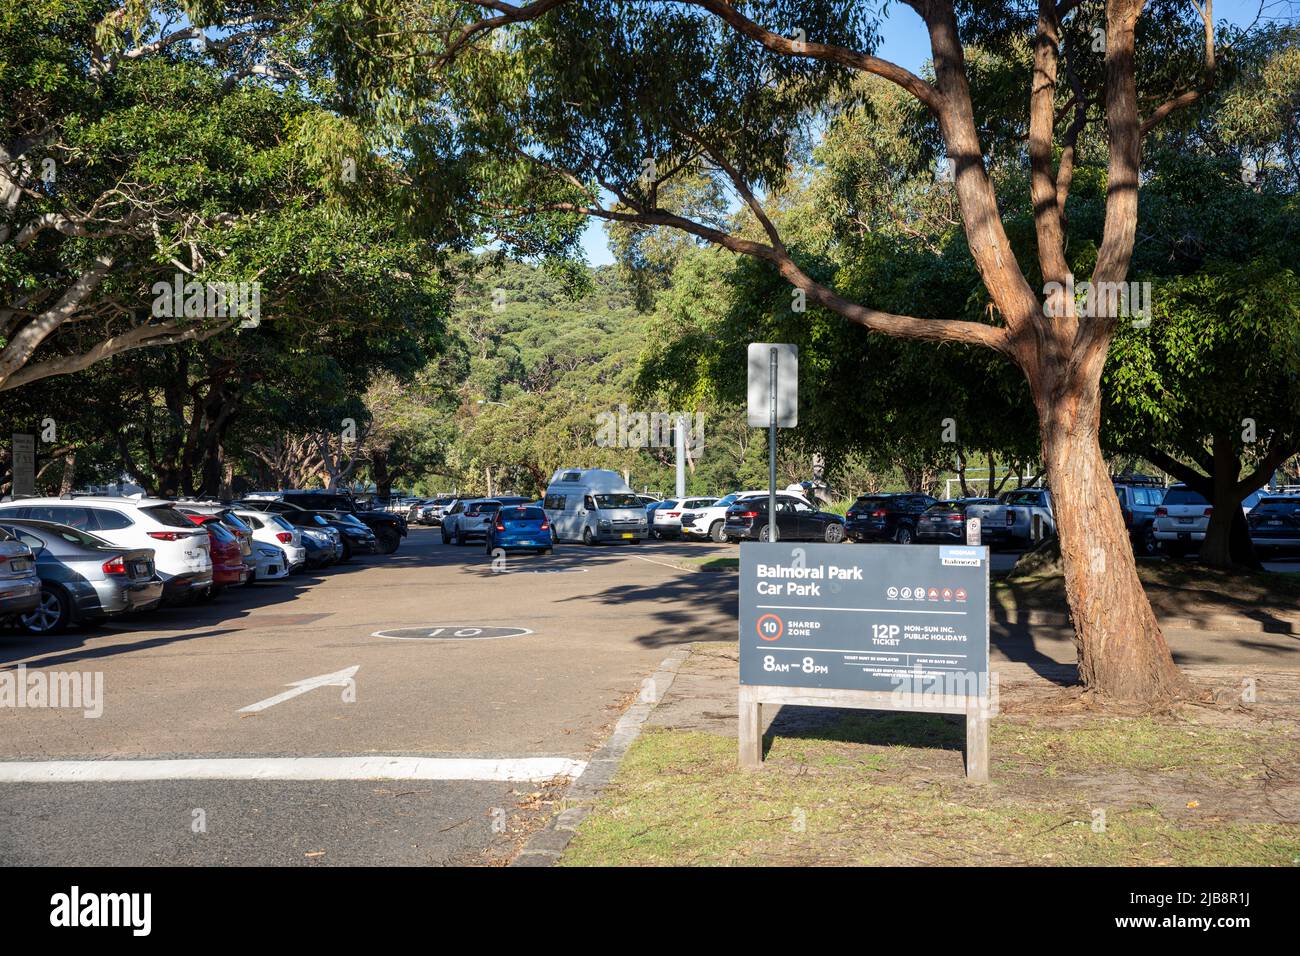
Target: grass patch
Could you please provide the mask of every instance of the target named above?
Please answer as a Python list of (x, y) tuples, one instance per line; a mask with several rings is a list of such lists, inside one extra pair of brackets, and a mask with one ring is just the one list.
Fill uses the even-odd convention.
[[(1300, 855), (1300, 828), (1268, 813), (1229, 819), (1146, 799), (1127, 773), (1164, 770), (1220, 779), (1255, 768), (1272, 747), (1276, 761), (1300, 760), (1295, 745), (1265, 734), (1166, 724), (1145, 720), (1097, 720), (1072, 730), (1033, 727), (1004, 718), (994, 722), (994, 781), (975, 788), (925, 765), (951, 759), (917, 747), (951, 747), (960, 743), (962, 729), (940, 717), (899, 714), (881, 718), (850, 717), (838, 725), (792, 737), (783, 734), (773, 739), (764, 769), (748, 772), (737, 769), (735, 739), (711, 733), (649, 730), (631, 747), (615, 780), (583, 824), (561, 861), (562, 865), (815, 864), (920, 865), (964, 864), (1131, 865), (1291, 865)], [(1057, 770), (1127, 781), (1103, 797), (1063, 784)], [(1105, 828), (1097, 829), (1094, 806), (1105, 808)]]

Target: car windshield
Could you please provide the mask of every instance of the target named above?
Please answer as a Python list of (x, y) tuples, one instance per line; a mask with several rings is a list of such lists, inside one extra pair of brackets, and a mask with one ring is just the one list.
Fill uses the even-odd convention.
[(715, 502), (714, 507), (728, 506), (736, 501), (739, 496), (735, 492), (727, 495)]
[(597, 507), (602, 510), (626, 508), (642, 508), (642, 503), (632, 494), (600, 494), (595, 496)]

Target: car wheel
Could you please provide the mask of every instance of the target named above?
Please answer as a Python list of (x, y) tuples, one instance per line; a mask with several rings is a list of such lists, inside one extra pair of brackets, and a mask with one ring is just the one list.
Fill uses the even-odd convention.
[(763, 542), (767, 542), (770, 541), (770, 526), (764, 525), (759, 532), (758, 539)]
[(548, 547), (544, 549), (541, 549), (541, 553), (546, 554), (544, 555), (549, 555), (553, 554), (553, 547)]
[(582, 533), (582, 540), (584, 545), (588, 546), (592, 546), (595, 544), (595, 540), (590, 528), (585, 526)]
[(467, 543), (465, 539), (462, 535), (459, 528), (453, 533), (452, 542), (456, 547), (462, 547)]
[(709, 530), (709, 538), (716, 543), (724, 543), (727, 539), (724, 530), (724, 521), (720, 519), (711, 524)]
[(377, 538), (378, 547), (381, 554), (389, 555), (395, 553), (398, 549), (400, 542), (400, 536), (397, 532), (390, 530), (385, 530), (378, 533)]
[(843, 526), (836, 523), (829, 523), (825, 530), (825, 541), (828, 543), (840, 543), (844, 538), (844, 531)]
[(20, 617), (19, 621), (23, 629), (29, 634), (55, 634), (67, 627), (71, 617), (71, 608), (69, 603), (59, 590), (42, 588), (39, 605), (33, 611)]
[(1138, 539), (1136, 550), (1142, 556), (1150, 557), (1159, 554), (1159, 543), (1155, 537), (1153, 527), (1149, 524), (1142, 531)]
[(896, 543), (903, 545), (911, 544), (913, 540), (913, 534), (911, 529), (906, 526), (902, 526), (896, 531), (895, 538)]
[(345, 541), (343, 544), (343, 551), (341, 559), (341, 562), (349, 562), (353, 556), (353, 551), (351, 546)]
[(447, 531), (444, 527), (441, 531), (442, 544), (447, 545), (451, 542)]

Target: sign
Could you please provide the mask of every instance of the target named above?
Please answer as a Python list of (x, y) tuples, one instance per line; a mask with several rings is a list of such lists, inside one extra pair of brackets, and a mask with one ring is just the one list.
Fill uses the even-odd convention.
[(965, 524), (966, 540), (967, 545), (972, 546), (980, 546), (982, 542), (982, 525), (981, 518), (972, 516), (966, 518)]
[(14, 433), (12, 437), (12, 496), (16, 498), (22, 496), (35, 496), (35, 435)]
[(750, 343), (748, 347), (748, 424), (752, 427), (766, 427), (770, 425), (771, 409), (771, 363), (772, 349), (776, 350), (777, 367), (776, 388), (776, 426), (781, 427), (796, 427), (798, 406), (798, 347), (790, 344)]
[(374, 632), (372, 636), (398, 640), (458, 640), (495, 639), (528, 635), (533, 633), (530, 629), (519, 627), (492, 626), (473, 624), (451, 624), (391, 629)]
[(968, 775), (981, 780), (987, 773), (987, 722), (990, 693), (989, 660), (989, 553), (987, 548), (962, 546), (745, 543), (741, 546), (739, 618), (739, 672), (742, 718), (742, 765), (758, 765), (762, 748), (746, 737), (746, 724), (758, 726), (757, 714), (745, 712), (766, 702), (968, 714)]

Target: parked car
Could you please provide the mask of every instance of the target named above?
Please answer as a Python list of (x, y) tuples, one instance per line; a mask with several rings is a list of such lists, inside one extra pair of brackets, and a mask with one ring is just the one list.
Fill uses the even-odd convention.
[(419, 522), (423, 525), (428, 525), (436, 527), (441, 526), (446, 515), (460, 499), (459, 496), (447, 496), (434, 499), (431, 503), (424, 505), (420, 510)]
[(1270, 495), (1261, 499), (1251, 511), (1247, 518), (1250, 537), (1256, 549), (1263, 555), (1284, 551), (1300, 551), (1300, 495)]
[(550, 523), (543, 509), (530, 504), (499, 506), (487, 528), (485, 538), (485, 551), (490, 555), (495, 550), (529, 549), (541, 553), (551, 553), (553, 546)]
[(32, 498), (0, 503), (0, 519), (27, 518), (63, 524), (106, 540), (115, 546), (132, 550), (150, 548), (154, 551), (155, 570), (164, 583), (163, 604), (183, 603), (206, 595), (213, 584), (213, 567), (208, 534), (175, 509), (171, 502), (156, 498), (72, 495), (60, 498)]
[(996, 504), (996, 499), (973, 497), (938, 501), (925, 510), (917, 519), (914, 538), (916, 542), (927, 544), (966, 543), (966, 518), (968, 509), (975, 506)]
[(278, 548), (282, 553), (287, 573), (292, 573), (305, 566), (307, 561), (306, 547), (302, 542), (300, 529), (296, 528), (281, 515), (269, 512), (259, 512), (249, 509), (236, 512), (242, 520), (252, 528), (255, 545)]
[[(837, 543), (844, 540), (846, 533), (844, 521), (839, 515), (814, 509), (805, 499), (780, 492), (776, 498), (778, 540), (824, 541), (830, 543)], [(742, 498), (729, 507), (725, 524), (725, 536), (728, 541), (737, 542), (744, 540), (769, 541), (768, 496)]]
[(340, 491), (318, 490), (285, 490), (276, 492), (257, 492), (246, 495), (244, 501), (271, 500), (287, 503), (307, 510), (345, 512), (351, 514), (374, 532), (380, 553), (389, 554), (396, 552), (402, 538), (408, 535), (407, 521), (402, 514), (378, 509), (364, 509), (351, 495)]
[(242, 558), (249, 572), (246, 583), (251, 584), (256, 578), (257, 560), (254, 554), (252, 528), (227, 505), (204, 500), (182, 500), (175, 503), (178, 511), (192, 519), (196, 515), (206, 515), (216, 517), (236, 539), (240, 546)]
[(1205, 535), (1213, 509), (1210, 503), (1204, 496), (1183, 484), (1177, 484), (1170, 487), (1155, 512), (1154, 534), (1162, 549), (1173, 556), (1179, 557), (1204, 541)]
[(915, 493), (882, 493), (859, 496), (844, 514), (845, 531), (852, 540), (861, 542), (888, 541), (909, 545), (915, 539), (919, 517), (938, 501), (931, 496)]
[(190, 520), (205, 530), (209, 536), (212, 565), (212, 583), (205, 597), (214, 597), (227, 587), (240, 586), (248, 582), (250, 575), (239, 540), (220, 519), (213, 515), (196, 515), (189, 515)]
[(968, 509), (968, 517), (981, 517), (981, 542), (989, 546), (1030, 547), (1056, 535), (1056, 528), (1050, 491), (1040, 487), (1026, 487), (1002, 493), (995, 505), (975, 505)]
[(680, 537), (682, 530), (681, 519), (682, 513), (712, 507), (719, 500), (714, 497), (689, 497), (681, 499), (671, 499), (658, 503), (659, 507), (647, 512), (650, 522), (651, 535), (657, 538)]
[(344, 557), (344, 547), (341, 533), (316, 513), (280, 501), (251, 499), (239, 503), (253, 510), (259, 510), (269, 515), (277, 515), (299, 531), (301, 543), (306, 550), (306, 563), (309, 568), (321, 569), (338, 562)]
[(1112, 479), (1125, 524), (1129, 533), (1135, 555), (1143, 556), (1155, 556), (1159, 550), (1159, 543), (1155, 536), (1156, 509), (1162, 504), (1165, 494), (1165, 487), (1159, 480), (1142, 476), (1120, 476)]
[(35, 565), (34, 554), (29, 542), (23, 541), (15, 531), (0, 525), (0, 621), (8, 621), (28, 615), (40, 608), (43, 602), (42, 582)]
[(474, 538), (486, 538), (488, 525), (495, 513), (496, 509), (504, 504), (511, 505), (527, 504), (529, 500), (518, 496), (501, 497), (460, 499), (448, 510), (443, 519), (441, 527), (441, 536), (444, 544), (453, 544), (460, 546), (467, 544)]
[[(52, 634), (78, 624), (91, 623), (158, 606), (163, 596), (163, 582), (155, 573), (153, 548), (125, 549), (94, 535), (61, 524), (31, 519), (5, 519), (0, 526), (0, 555), (4, 555), (6, 541), (18, 541), (33, 557), (31, 574), (37, 577), (38, 604), (18, 618), (22, 628), (32, 634)], [(6, 592), (5, 570), (0, 566), (0, 596)]]
[[(750, 490), (731, 493), (722, 497), (709, 506), (701, 509), (684, 510), (680, 517), (681, 535), (686, 538), (709, 539), (720, 543), (726, 540), (725, 526), (728, 509), (738, 501), (759, 496), (767, 497), (768, 490)], [(803, 500), (811, 507), (812, 503), (802, 496), (787, 491), (779, 493)], [(778, 535), (781, 528), (778, 523)]]

